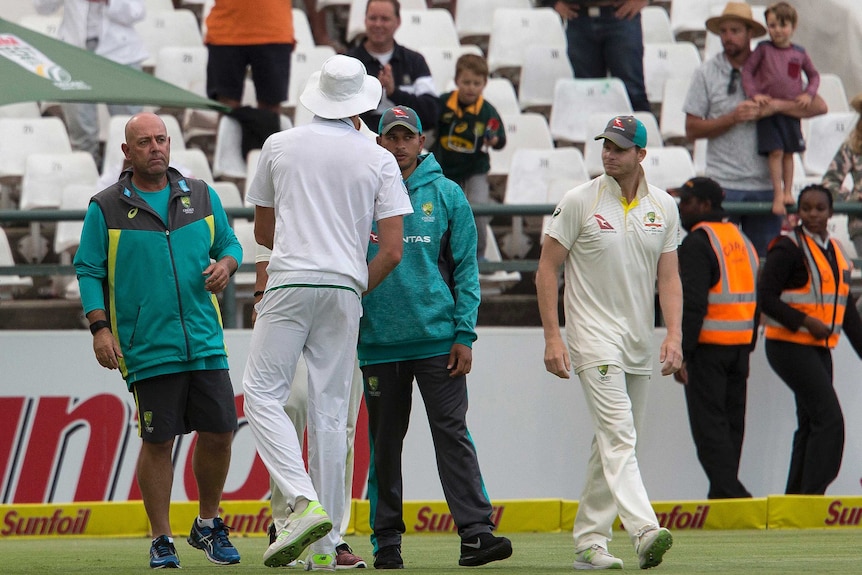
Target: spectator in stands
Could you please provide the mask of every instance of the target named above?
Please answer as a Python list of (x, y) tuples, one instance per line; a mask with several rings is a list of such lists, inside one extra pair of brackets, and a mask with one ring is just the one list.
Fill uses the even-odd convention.
[(852, 263), (836, 240), (829, 238), (828, 219), (833, 215), (832, 194), (823, 186), (816, 184), (804, 188), (798, 196), (798, 212), (801, 223), (788, 234), (776, 237), (770, 244), (758, 286), (758, 303), (766, 317), (765, 350), (769, 364), (795, 395), (797, 428), (794, 434), (786, 494), (822, 495), (838, 475), (842, 461), (845, 435), (844, 421), (839, 399), (833, 386), (833, 362), (831, 352), (843, 331), (856, 353), (862, 358), (862, 325), (849, 285)]
[(230, 463), (232, 438), (238, 426), (233, 387), (230, 380), (223, 332), (216, 295), (224, 290), (242, 259), (242, 249), (229, 224), (216, 192), (203, 181), (186, 178), (169, 166), (170, 142), (164, 122), (156, 115), (144, 113), (133, 116), (126, 125), (123, 150), (132, 167), (121, 175), (120, 180), (92, 198), (84, 221), (81, 242), (74, 259), (83, 307), (90, 325), (96, 359), (105, 369), (119, 369), (135, 399), (142, 445), (137, 467), (137, 478), (154, 538), (150, 550), (150, 568), (177, 568), (181, 565), (173, 542), (169, 512), (174, 472), (172, 458), (175, 436), (198, 431), (193, 460), (193, 471), (199, 496), (199, 514), (192, 526), (187, 543), (204, 551), (211, 563), (238, 564), (241, 557), (228, 538), (228, 528), (219, 516), (220, 501)]
[[(746, 95), (761, 106), (768, 105), (772, 97), (795, 101), (804, 111), (817, 94), (821, 77), (804, 49), (790, 41), (797, 25), (797, 12), (790, 4), (782, 1), (769, 6), (765, 13), (770, 40), (760, 42), (742, 68), (742, 83)], [(757, 120), (758, 153), (766, 155), (774, 193), (772, 213), (785, 216), (787, 207), (795, 203), (792, 193), (794, 165), (794, 154), (803, 152), (805, 148), (800, 119), (780, 113), (775, 113)], [(803, 84), (803, 71), (808, 83)]]
[(754, 247), (735, 224), (727, 221), (727, 214), (722, 210), (723, 190), (713, 179), (698, 177), (689, 180), (677, 189), (681, 223), (688, 233), (679, 248), (679, 264), (683, 290), (682, 346), (684, 357), (683, 368), (673, 376), (684, 386), (690, 426), (699, 460), (709, 480), (708, 499), (752, 497), (738, 478), (739, 467), (744, 433), (749, 356), (756, 340), (756, 280), (759, 262)]
[[(490, 164), (488, 149), (502, 149), (506, 143), (505, 129), (500, 115), (490, 102), (484, 99), (483, 92), (489, 73), (487, 63), (483, 57), (473, 54), (463, 54), (456, 63), (455, 82), (457, 89), (440, 97), (441, 114), (437, 122), (437, 138), (432, 150), (446, 177), (458, 183), (464, 191), (471, 205), (487, 204), (490, 197), (488, 175)], [(478, 235), (477, 252), (478, 259), (483, 262), (487, 241), (487, 225), (490, 217), (480, 216), (475, 218)]]
[[(145, 18), (145, 0), (33, 0), (38, 14), (50, 14), (62, 8), (63, 16), (58, 35), (61, 40), (114, 61), (140, 70), (143, 62), (148, 56), (145, 46), (133, 25)], [(102, 158), (100, 148), (98, 112), (96, 103), (66, 103), (61, 106), (73, 148), (90, 153), (101, 170)], [(140, 106), (107, 103), (110, 115), (135, 114), (141, 110)]]
[[(659, 565), (672, 544), (672, 533), (660, 526), (643, 483), (636, 452), (637, 430), (644, 415), (653, 366), (653, 347), (656, 285), (667, 332), (659, 350), (662, 376), (678, 372), (683, 360), (681, 345), (682, 291), (678, 268), (679, 213), (675, 202), (666, 191), (647, 184), (641, 163), (646, 156), (646, 127), (633, 116), (616, 116), (595, 139), (604, 139), (602, 157), (605, 173), (569, 191), (559, 203), (546, 230), (536, 278), (539, 309), (545, 338), (544, 362), (547, 371), (563, 379), (569, 379), (571, 367), (579, 379), (594, 426), (594, 434), (584, 487), (574, 524), (575, 570), (623, 569), (623, 561), (608, 552), (614, 521), (618, 514), (638, 555), (641, 570)], [(558, 271), (565, 263), (566, 342), (561, 336), (558, 310), (559, 292)]]
[(360, 116), (370, 129), (375, 130), (383, 111), (395, 105), (409, 106), (417, 112), (424, 125), (435, 127), (440, 109), (436, 88), (426, 61), (422, 55), (395, 42), (394, 35), (400, 24), (400, 3), (396, 0), (368, 0), (365, 16), (366, 36), (361, 42), (349, 50), (347, 54), (362, 61), (370, 75), (377, 77), (383, 87), (383, 97), (377, 108)]
[[(422, 154), (425, 140), (419, 115), (409, 107), (397, 106), (385, 111), (379, 125), (377, 142), (396, 157), (414, 212), (404, 218), (404, 238), (427, 238), (405, 243), (401, 264), (372, 292), (364, 297), (358, 352), (364, 380), (373, 458), (369, 474), (370, 522), (377, 569), (402, 569), (401, 542), (405, 532), (401, 464), (403, 443), (409, 424), (414, 378), (423, 397), (432, 434), (437, 465), (445, 496), (461, 541), (459, 566), (477, 566), (508, 558), (513, 553), (510, 540), (493, 535), (492, 506), (486, 493), (475, 448), (467, 428), (467, 375), (471, 370), (475, 326), (480, 299), (475, 226), (469, 205), (458, 185), (445, 177), (433, 154)], [(379, 248), (373, 239), (368, 254), (372, 258)], [(398, 303), (399, 313), (392, 313), (392, 305)], [(422, 297), (404, 297), (421, 292)]]
[[(762, 106), (746, 98), (741, 85), (741, 70), (751, 54), (751, 40), (766, 33), (765, 28), (753, 18), (750, 6), (742, 2), (728, 2), (721, 15), (706, 20), (707, 31), (721, 36), (723, 51), (703, 64), (693, 75), (684, 106), (686, 117), (686, 137), (692, 141), (701, 138), (708, 138), (706, 174), (720, 184), (725, 192), (725, 200), (733, 202), (763, 202), (773, 204), (774, 193), (766, 158), (757, 154), (756, 120), (778, 112), (800, 118), (826, 113), (826, 104), (819, 95), (805, 108), (796, 102), (772, 98), (768, 105)], [(769, 241), (780, 232), (782, 217), (771, 213), (763, 215), (744, 215), (735, 219), (752, 242), (761, 257), (765, 255)]]
[(566, 23), (568, 54), (576, 78), (603, 78), (609, 75), (619, 78), (623, 81), (635, 111), (651, 111), (646, 92), (643, 67), (643, 35), (641, 25), (641, 10), (648, 4), (648, 0), (542, 0), (540, 5), (553, 7)]
[(241, 105), (247, 68), (250, 67), (259, 109), (279, 114), (281, 102), (287, 100), (291, 55), (295, 44), (293, 23), (292, 4), (286, 0), (216, 0), (206, 19), (207, 31), (205, 41), (209, 55), (207, 69), (207, 96), (237, 110)]
[[(851, 106), (860, 116), (853, 130), (839, 148), (823, 177), (822, 184), (833, 194), (833, 198), (845, 201), (862, 201), (862, 93), (855, 96), (850, 102)], [(862, 217), (855, 215), (850, 215), (848, 221), (848, 233), (855, 246), (857, 257), (862, 258)], [(852, 189), (848, 190), (843, 184), (848, 175), (852, 178)]]

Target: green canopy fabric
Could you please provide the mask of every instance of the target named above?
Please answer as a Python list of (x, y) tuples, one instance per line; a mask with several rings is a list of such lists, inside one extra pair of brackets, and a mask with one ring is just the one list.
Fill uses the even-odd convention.
[(225, 112), (230, 110), (221, 104), (158, 79), (151, 75), (112, 61), (66, 43), (0, 19), (0, 105), (32, 101), (73, 102), (97, 102), (183, 108), (206, 108)]

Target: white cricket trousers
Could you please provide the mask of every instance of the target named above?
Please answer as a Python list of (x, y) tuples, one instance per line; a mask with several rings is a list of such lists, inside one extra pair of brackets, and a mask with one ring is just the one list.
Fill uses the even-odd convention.
[(619, 516), (634, 545), (639, 535), (648, 528), (658, 526), (658, 521), (650, 502), (639, 470), (636, 453), (637, 427), (644, 414), (650, 376), (626, 374), (617, 366), (608, 366), (604, 375), (598, 367), (584, 369), (578, 374), (595, 430), (584, 488), (581, 496), (573, 530), (575, 551), (579, 552), (596, 544), (606, 548), (612, 537), (613, 521)]
[[(258, 316), (253, 330), (250, 352), (243, 378), (246, 416), (262, 460), (292, 509), (298, 497), (320, 501), (335, 526), (341, 526), (347, 498), (344, 485), (347, 438), (348, 405), (354, 368), (361, 304), (358, 294), (350, 289), (325, 286), (309, 287), (283, 287), (268, 291), (258, 306)], [(308, 474), (305, 470), (300, 444), (294, 424), (285, 412), (300, 355), (304, 357), (308, 371), (307, 430), (308, 438)], [(313, 553), (333, 553), (340, 536), (338, 529), (332, 529), (329, 534), (309, 547)]]
[[(363, 385), (362, 372), (356, 363), (354, 370), (351, 388), (347, 426), (347, 452), (345, 468), (345, 510), (340, 527), (340, 534), (342, 541), (350, 526), (350, 507), (352, 495), (354, 466), (354, 443), (357, 420), (363, 393)], [(295, 377), (287, 403), (284, 408), (296, 429), (301, 448), (303, 444), (307, 418), (307, 370), (301, 361)], [(292, 510), (286, 496), (280, 490), (274, 480), (270, 479), (272, 519), (277, 533), (283, 529)]]

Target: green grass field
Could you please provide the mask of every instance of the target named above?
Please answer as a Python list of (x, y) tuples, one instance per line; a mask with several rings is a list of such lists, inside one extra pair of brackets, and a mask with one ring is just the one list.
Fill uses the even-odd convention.
[[(816, 575), (835, 573), (862, 573), (862, 534), (857, 530), (789, 530), (785, 531), (730, 531), (676, 532), (673, 547), (665, 557), (665, 562), (650, 573), (701, 574)], [(148, 539), (76, 539), (8, 540), (0, 541), (1, 574), (9, 575), (79, 574), (88, 575), (128, 575), (148, 573)], [(516, 533), (509, 535), (514, 544), (514, 555), (508, 560), (475, 568), (458, 567), (459, 543), (456, 535), (411, 535), (404, 538), (402, 549), (406, 569), (412, 572), (444, 575), (482, 570), (499, 574), (572, 573), (573, 549), (570, 533)], [(177, 537), (177, 546), (184, 573), (271, 573), (278, 572), (264, 566), (261, 559), (266, 543), (264, 538), (236, 538), (235, 543), (244, 557), (240, 565), (223, 567), (210, 564), (201, 552), (188, 546), (183, 538)], [(610, 545), (610, 550), (625, 561), (626, 570), (637, 570), (637, 559), (624, 534), (620, 533)], [(367, 536), (347, 538), (355, 551), (371, 564), (371, 549)], [(301, 568), (280, 569), (285, 573), (299, 573)]]

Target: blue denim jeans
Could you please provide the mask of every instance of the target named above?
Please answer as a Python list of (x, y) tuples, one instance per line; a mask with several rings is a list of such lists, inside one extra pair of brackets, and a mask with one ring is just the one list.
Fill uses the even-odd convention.
[(602, 78), (610, 75), (621, 79), (625, 85), (634, 110), (639, 111), (650, 111), (650, 106), (647, 97), (644, 81), (643, 60), (643, 40), (640, 14), (631, 20), (619, 19), (613, 16), (612, 8), (602, 8), (600, 16), (590, 17), (584, 7), (579, 16), (568, 21), (567, 30), (568, 54), (576, 78)]
[[(733, 216), (731, 220), (740, 225), (744, 233), (752, 242), (759, 256), (764, 258), (770, 241), (781, 233), (782, 218), (771, 213), (770, 214)], [(772, 189), (762, 190), (741, 190), (725, 189), (725, 201), (732, 202), (762, 202), (772, 204), (774, 194)]]

